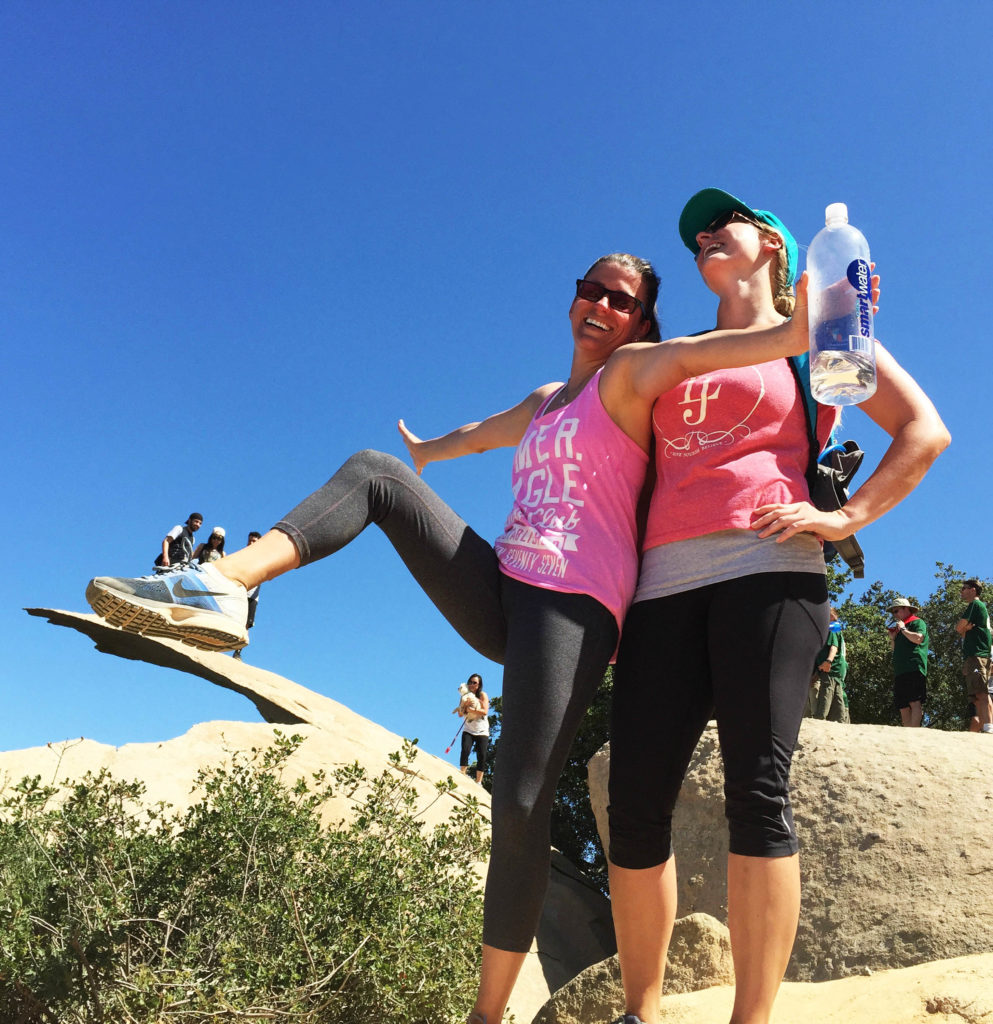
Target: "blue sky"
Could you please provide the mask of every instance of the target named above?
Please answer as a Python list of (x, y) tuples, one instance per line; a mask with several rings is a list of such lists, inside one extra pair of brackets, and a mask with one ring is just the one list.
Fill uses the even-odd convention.
[[(256, 717), (249, 702), (195, 678), (98, 654), (84, 637), (25, 615), (24, 606), (88, 610), (82, 593), (91, 575), (145, 573), (165, 531), (196, 509), (240, 542), (250, 529), (265, 530), (363, 446), (403, 454), (395, 420), (428, 437), (511, 405), (538, 384), (567, 376), (571, 347), (567, 313), (574, 281), (599, 254), (623, 248), (653, 259), (662, 276), (661, 315), (665, 337), (711, 327), (715, 308), (675, 230), (682, 203), (699, 188), (717, 185), (781, 216), (805, 248), (830, 202), (843, 201), (869, 240), (884, 286), (876, 332), (934, 399), (955, 440), (912, 498), (861, 534), (870, 579), (921, 597), (930, 592), (936, 560), (989, 578), (990, 445), (983, 414), (991, 389), (988, 331), (979, 325), (993, 253), (984, 205), (992, 163), (988, 53), (993, 20), (989, 5), (819, 4), (365, 3), (13, 2), (0, 7), (0, 303), (5, 356), (4, 535), (8, 549), (0, 585), (3, 654), (0, 750), (83, 736), (109, 743), (169, 739), (199, 720)], [(265, 586), (247, 660), (322, 692), (440, 754), (455, 732), (455, 685), (479, 670), (489, 693), (500, 692), (500, 673), (458, 639), (410, 579), (385, 539), (373, 528), (340, 555)], [(509, 506), (509, 450), (428, 467), (425, 479), (485, 537), (497, 536)], [(846, 420), (875, 465), (888, 439), (856, 410)]]

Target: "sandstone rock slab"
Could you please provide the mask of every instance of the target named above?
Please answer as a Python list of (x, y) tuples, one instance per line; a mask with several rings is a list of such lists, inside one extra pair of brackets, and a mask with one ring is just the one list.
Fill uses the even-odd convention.
[[(667, 963), (664, 994), (688, 992), (716, 985), (726, 985), (734, 982), (728, 929), (715, 919), (703, 914), (692, 914), (675, 922)], [(556, 992), (535, 1016), (533, 1024), (598, 1024), (622, 1016), (625, 1009), (619, 962), (616, 955), (588, 968)]]
[[(799, 1021), (814, 1024), (993, 1024), (993, 954), (985, 954), (819, 983), (785, 982), (780, 991), (773, 1013), (773, 1024), (794, 1024)], [(661, 1024), (699, 1024), (703, 1021), (725, 1021), (729, 1019), (733, 1003), (733, 988), (717, 987), (692, 993), (665, 997), (662, 1001)]]
[[(988, 897), (993, 879), (993, 745), (985, 735), (854, 725), (804, 720), (792, 773), (792, 802), (801, 844), (803, 899), (799, 930), (787, 977), (799, 980), (820, 980), (959, 957), (993, 950), (993, 918)], [(679, 862), (679, 913), (703, 912), (726, 922), (727, 825), (723, 813), (723, 779), (716, 728), (712, 723), (703, 735), (692, 760), (674, 817), (674, 842)], [(606, 782), (609, 765), (609, 746), (590, 760), (591, 797), (602, 839), (606, 840)]]

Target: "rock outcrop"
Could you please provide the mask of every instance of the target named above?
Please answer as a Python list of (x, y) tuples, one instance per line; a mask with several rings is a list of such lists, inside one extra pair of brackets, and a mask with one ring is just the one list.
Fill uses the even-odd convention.
[[(799, 929), (787, 979), (817, 981), (956, 958), (993, 950), (993, 919), (989, 898), (993, 877), (993, 744), (983, 735), (871, 726), (848, 726), (805, 719), (792, 771), (792, 802), (801, 844), (803, 899)], [(699, 743), (681, 793), (674, 820), (674, 842), (679, 862), (679, 913), (703, 912), (726, 922), (726, 881), (727, 827), (723, 812), (723, 778), (715, 726), (711, 723)], [(609, 748), (605, 746), (590, 763), (591, 795), (602, 839), (606, 829), (605, 809)]]
[[(198, 770), (227, 762), (233, 752), (268, 747), (277, 728), (285, 734), (298, 734), (304, 739), (284, 769), (289, 780), (357, 761), (377, 776), (388, 766), (388, 754), (401, 749), (402, 738), (355, 713), (343, 705), (276, 674), (217, 653), (205, 652), (171, 641), (133, 635), (110, 626), (94, 615), (47, 609), (28, 609), (29, 613), (86, 634), (102, 652), (190, 673), (241, 694), (253, 703), (265, 723), (213, 722), (198, 724), (181, 737), (114, 747), (84, 739), (0, 754), (0, 786), (39, 774), (44, 783), (55, 783), (106, 767), (118, 778), (143, 780), (151, 804), (161, 799), (181, 810), (197, 797), (192, 791)], [(538, 933), (509, 1007), (521, 1022), (529, 1020), (553, 991), (590, 965), (615, 952), (609, 904), (562, 856), (554, 852), (549, 889)], [(449, 763), (422, 751), (414, 763), (416, 787), (427, 824), (446, 819), (454, 802), (473, 796), (480, 801), (480, 814), (489, 817), (489, 793), (456, 772)], [(323, 813), (330, 821), (348, 816), (352, 806), (342, 798), (328, 802)], [(435, 783), (450, 777), (456, 780), (456, 790), (439, 798)]]
[[(693, 914), (676, 921), (669, 950), (664, 995), (696, 991), (708, 987), (733, 984), (734, 975), (728, 931), (724, 925), (706, 914)], [(555, 993), (534, 1018), (533, 1024), (597, 1024), (623, 1016), (625, 1006), (618, 959), (616, 955), (588, 968)]]
[[(823, 983), (784, 983), (777, 998), (773, 1019), (781, 1024), (806, 1021), (812, 1024), (993, 1024), (993, 954), (985, 954)], [(730, 1017), (734, 996), (733, 988), (722, 985), (686, 994), (667, 996), (661, 1001), (661, 1024), (699, 1024), (704, 1021), (726, 1021)], [(545, 1017), (549, 1006), (544, 1007), (534, 1022), (553, 1020), (575, 1024), (603, 1024), (614, 1016)]]

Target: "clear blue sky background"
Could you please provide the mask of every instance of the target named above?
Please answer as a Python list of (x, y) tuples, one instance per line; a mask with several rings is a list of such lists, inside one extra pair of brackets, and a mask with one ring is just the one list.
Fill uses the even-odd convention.
[[(824, 205), (842, 200), (868, 238), (884, 284), (877, 333), (935, 400), (955, 441), (911, 499), (862, 534), (870, 578), (920, 597), (930, 593), (936, 559), (989, 578), (990, 446), (983, 413), (991, 392), (988, 329), (981, 324), (993, 254), (987, 201), (993, 157), (988, 44), (993, 24), (989, 4), (757, 4), (447, 3), (9, 2), (0, 7), (0, 295), (4, 357), (2, 692), (0, 748), (13, 749), (82, 735), (113, 744), (171, 738), (203, 719), (256, 717), (247, 701), (195, 678), (98, 654), (84, 637), (25, 615), (25, 605), (87, 610), (82, 592), (91, 575), (144, 573), (165, 532), (195, 508), (240, 543), (251, 528), (266, 529), (361, 446), (403, 454), (396, 418), (426, 437), (511, 405), (536, 385), (568, 374), (571, 341), (567, 316), (574, 280), (598, 254), (622, 248), (653, 258), (661, 272), (664, 335), (711, 327), (716, 306), (675, 233), (679, 209), (694, 190), (715, 184), (780, 215), (804, 244), (822, 227)], [(340, 556), (266, 585), (246, 660), (295, 679), (441, 754), (457, 727), (455, 685), (476, 669), (490, 694), (500, 692), (500, 670), (463, 645), (409, 578), (385, 539), (373, 528)], [(509, 450), (428, 467), (426, 478), (485, 537), (497, 536), (509, 505)], [(857, 410), (846, 420), (875, 465), (887, 439)]]

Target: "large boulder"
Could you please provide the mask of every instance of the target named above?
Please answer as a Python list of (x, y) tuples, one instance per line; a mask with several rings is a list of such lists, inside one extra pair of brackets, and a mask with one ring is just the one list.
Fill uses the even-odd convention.
[[(801, 846), (803, 897), (799, 931), (786, 977), (797, 980), (820, 980), (959, 957), (993, 950), (993, 914), (989, 901), (993, 865), (993, 743), (985, 735), (804, 720), (792, 772), (792, 800)], [(674, 817), (674, 845), (679, 858), (679, 913), (703, 912), (726, 922), (727, 826), (723, 811), (723, 778), (716, 728), (712, 722), (700, 740), (686, 777)], [(589, 762), (591, 798), (602, 838), (606, 842), (606, 784), (609, 765), (609, 745)]]
[[(283, 677), (218, 653), (200, 651), (179, 643), (134, 635), (110, 626), (94, 615), (48, 609), (28, 609), (29, 613), (84, 633), (104, 653), (187, 672), (244, 695), (255, 707), (265, 722), (211, 722), (198, 724), (181, 737), (114, 747), (84, 739), (0, 754), (0, 788), (27, 776), (39, 775), (44, 783), (62, 782), (105, 767), (117, 778), (143, 780), (150, 804), (163, 800), (182, 810), (198, 797), (193, 789), (198, 770), (228, 763), (233, 753), (268, 747), (277, 728), (285, 734), (298, 734), (304, 739), (283, 772), (291, 780), (358, 761), (373, 776), (390, 767), (388, 755), (402, 748), (403, 738), (360, 716), (342, 704)], [(564, 857), (553, 851), (549, 888), (537, 938), (527, 957), (509, 1007), (519, 1020), (529, 1020), (552, 992), (591, 964), (610, 956), (616, 950), (608, 902)], [(413, 780), (427, 824), (445, 819), (453, 806), (471, 796), (479, 801), (479, 814), (489, 820), (489, 794), (441, 759), (421, 751), (413, 765)], [(349, 816), (352, 804), (338, 797), (324, 807), (329, 821)], [(439, 799), (435, 783), (452, 777), (456, 788)], [(475, 866), (481, 876), (486, 865)]]
[[(734, 978), (728, 931), (724, 925), (706, 914), (693, 914), (676, 921), (669, 949), (664, 987), (664, 995), (695, 991), (712, 986), (732, 984)], [(556, 992), (535, 1017), (532, 1024), (597, 1024), (623, 1016), (625, 1007), (619, 962), (616, 955), (588, 968)]]

